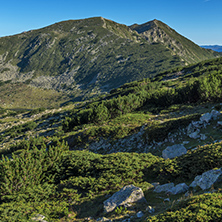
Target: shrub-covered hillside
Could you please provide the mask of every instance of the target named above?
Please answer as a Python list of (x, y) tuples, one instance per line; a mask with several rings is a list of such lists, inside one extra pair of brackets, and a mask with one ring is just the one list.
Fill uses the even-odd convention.
[[(198, 184), (206, 179), (203, 175), (210, 172), (222, 173), (222, 140), (221, 136), (222, 126), (221, 82), (222, 78), (222, 59), (218, 58), (182, 68), (176, 68), (160, 74), (154, 78), (128, 83), (118, 88), (111, 90), (109, 94), (101, 96), (82, 102), (71, 103), (58, 109), (45, 109), (21, 110), (0, 109), (0, 140), (2, 157), (0, 163), (0, 221), (102, 221), (106, 220), (119, 221), (221, 221), (221, 181), (220, 176), (213, 182), (213, 177), (209, 176), (210, 186), (203, 190)], [(104, 211), (104, 203), (125, 186), (132, 184), (142, 189), (146, 201), (129, 203), (116, 206), (111, 212)], [(175, 145), (178, 149), (182, 146), (187, 151), (175, 157), (165, 158), (164, 152)], [(174, 194), (172, 190), (159, 192), (155, 191), (162, 185), (171, 185), (175, 187), (184, 183), (185, 190)]]

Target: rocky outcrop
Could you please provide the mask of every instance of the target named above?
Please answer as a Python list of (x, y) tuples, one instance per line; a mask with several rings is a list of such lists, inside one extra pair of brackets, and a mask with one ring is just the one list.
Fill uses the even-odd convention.
[(192, 124), (191, 122), (187, 128), (187, 134), (190, 138), (195, 139), (201, 138), (199, 139), (204, 140), (208, 137), (204, 136), (206, 135), (200, 134), (199, 135), (201, 127), (202, 128), (206, 128), (207, 125), (211, 123), (209, 122), (212, 120), (218, 119), (217, 118), (220, 114), (220, 112), (215, 110), (212, 110), (209, 114), (209, 112), (204, 114), (201, 116), (199, 121), (193, 121)]
[(154, 191), (154, 192), (158, 193), (165, 192), (169, 192), (169, 190), (170, 190), (174, 187), (174, 183), (169, 183), (161, 185), (160, 185), (155, 188)]
[(177, 185), (167, 192), (169, 192), (169, 193), (174, 195), (182, 193), (185, 193), (189, 188), (185, 183), (181, 183)]
[(161, 185), (160, 185), (155, 188), (154, 191), (154, 192), (159, 193), (163, 192), (174, 195), (182, 193), (185, 193), (189, 188), (185, 183), (181, 183), (175, 186), (174, 187), (174, 183), (169, 183)]
[(222, 181), (222, 170), (220, 169), (214, 169), (216, 170), (212, 170), (205, 172), (201, 175), (196, 176), (194, 180), (190, 185), (190, 187), (194, 187), (193, 188), (198, 186), (203, 190), (205, 190), (211, 188), (212, 185), (217, 182)]
[(138, 202), (139, 201), (146, 202), (142, 189), (133, 185), (129, 185), (122, 188), (122, 189), (114, 194), (102, 204), (104, 204), (104, 212), (107, 213), (112, 211), (117, 207), (130, 203)]
[(193, 139), (196, 139), (200, 137), (199, 132), (200, 134), (200, 130), (198, 129), (194, 132), (189, 134), (188, 136)]
[(169, 159), (177, 157), (187, 153), (187, 152), (186, 148), (183, 145), (179, 144), (175, 144), (177, 145), (169, 146), (164, 150), (162, 152), (162, 156), (164, 159), (168, 159), (169, 157)]

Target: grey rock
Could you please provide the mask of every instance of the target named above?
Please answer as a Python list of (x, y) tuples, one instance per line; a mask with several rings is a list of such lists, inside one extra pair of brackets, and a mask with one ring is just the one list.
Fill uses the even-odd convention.
[(190, 123), (187, 128), (187, 134), (188, 134), (192, 133), (195, 129), (195, 128), (192, 123)]
[(201, 176), (199, 175), (197, 176), (196, 176), (194, 181), (188, 186), (192, 188), (198, 187), (197, 186), (197, 180), (198, 182), (201, 178)]
[(207, 138), (208, 137), (204, 134), (200, 134), (200, 139), (202, 140), (206, 140)]
[(210, 170), (206, 172), (205, 172), (201, 175), (196, 176), (194, 180), (190, 185), (190, 187), (194, 187), (198, 186), (203, 190), (209, 189), (213, 184), (222, 180), (222, 171), (221, 169), (217, 169), (215, 170)]
[(218, 126), (222, 126), (222, 121), (218, 121), (217, 124)]
[(45, 216), (40, 214), (38, 214), (34, 217), (30, 219), (34, 221), (46, 222), (48, 221), (44, 220)]
[(174, 183), (168, 183), (166, 184), (160, 185), (155, 188), (154, 191), (154, 192), (158, 193), (163, 192), (167, 192), (173, 188), (174, 187)]
[(155, 210), (152, 206), (147, 206), (146, 211), (147, 211), (151, 214), (152, 214), (156, 211)]
[(112, 220), (107, 219), (109, 218), (103, 217), (101, 218), (99, 218), (95, 221), (102, 222), (111, 222)]
[(136, 214), (137, 218), (142, 218), (144, 215), (142, 211), (140, 211)]
[(179, 144), (175, 144), (177, 145), (169, 146), (164, 150), (162, 152), (162, 156), (164, 159), (168, 159), (169, 157), (169, 159), (177, 157), (187, 153), (187, 152), (186, 148), (183, 145)]
[(189, 134), (188, 136), (191, 138), (196, 139), (200, 137), (199, 132), (201, 131), (198, 129), (194, 132)]
[(107, 213), (113, 211), (116, 207), (127, 204), (128, 203), (132, 203), (140, 201), (142, 201), (146, 202), (146, 200), (144, 197), (144, 195), (142, 189), (133, 185), (129, 185), (122, 188), (122, 189), (111, 196), (110, 198), (103, 202), (104, 206), (104, 210), (106, 214)]
[(216, 119), (220, 114), (220, 112), (215, 110), (212, 110), (211, 113), (213, 119)]
[(189, 144), (191, 142), (189, 141), (183, 141), (184, 146), (185, 144)]
[(173, 194), (174, 195), (182, 193), (185, 193), (189, 188), (185, 183), (181, 183), (177, 185), (170, 190), (169, 189), (169, 193)]
[(210, 113), (206, 113), (204, 114), (200, 117), (200, 121), (203, 122), (207, 122), (207, 123), (211, 120), (212, 116), (212, 114)]
[(201, 122), (199, 121), (192, 121), (192, 125), (196, 128), (201, 128)]

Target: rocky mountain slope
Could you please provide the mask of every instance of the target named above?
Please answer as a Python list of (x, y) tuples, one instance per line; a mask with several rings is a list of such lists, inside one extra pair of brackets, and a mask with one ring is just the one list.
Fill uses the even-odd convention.
[(203, 60), (205, 60), (208, 55), (209, 55), (209, 51), (202, 51), (202, 49), (197, 45), (188, 39), (182, 36), (174, 30), (167, 25), (162, 22), (157, 20), (152, 20), (154, 21), (151, 21), (141, 25), (135, 24), (131, 26), (131, 29), (136, 31), (145, 38), (148, 42), (153, 43), (161, 43), (174, 52), (175, 55), (179, 55), (180, 58), (188, 64), (197, 62)]
[(221, 214), (222, 140), (221, 136), (222, 124), (221, 84), (222, 78), (222, 58), (212, 59), (182, 68), (175, 68), (158, 74), (153, 80), (147, 79), (127, 83), (105, 95), (81, 102), (74, 102), (56, 109), (47, 109), (19, 110), (1, 109), (0, 130), (1, 153), (4, 154), (0, 162), (0, 191), (1, 195), (0, 204), (0, 221), (141, 221), (204, 221), (221, 221)]
[[(37, 30), (33, 30), (16, 35), (0, 38), (0, 77), (1, 85), (5, 84), (5, 88), (12, 88), (9, 97), (0, 96), (5, 100), (6, 107), (15, 107), (22, 106), (22, 100), (19, 104), (11, 98), (13, 94), (17, 94), (16, 88), (19, 82), (20, 89), (25, 88), (26, 91), (30, 92), (32, 87), (44, 89), (48, 89), (52, 95), (55, 89), (59, 93), (58, 97), (64, 97), (64, 91), (66, 96), (63, 101), (73, 100), (75, 98), (83, 98), (85, 95), (92, 96), (98, 93), (104, 93), (125, 83), (153, 76), (160, 72), (174, 67), (201, 61), (207, 59), (214, 58), (221, 55), (215, 52), (201, 48), (177, 33), (162, 22), (155, 20), (142, 25), (135, 25), (128, 27), (100, 17), (80, 20), (73, 20), (62, 22)], [(41, 98), (31, 98), (30, 100), (41, 100)], [(30, 101), (28, 96), (25, 101)], [(23, 105), (23, 107), (28, 107), (28, 104)], [(38, 106), (43, 106), (43, 102)]]

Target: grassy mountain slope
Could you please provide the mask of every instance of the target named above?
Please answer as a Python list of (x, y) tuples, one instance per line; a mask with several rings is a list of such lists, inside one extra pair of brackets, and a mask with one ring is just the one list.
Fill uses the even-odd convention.
[[(222, 149), (221, 134), (222, 110), (221, 100), (222, 96), (221, 84), (222, 80), (222, 58), (202, 62), (182, 68), (177, 68), (163, 72), (152, 79), (145, 79), (125, 84), (106, 95), (95, 98), (93, 100), (70, 104), (56, 109), (47, 110), (43, 109), (28, 110), (10, 110), (0, 109), (0, 132), (1, 152), (6, 155), (0, 162), (0, 191), (1, 195), (0, 206), (0, 221), (27, 221), (39, 214), (46, 216), (46, 221), (83, 221), (88, 220), (95, 221), (99, 218), (104, 217), (115, 220), (122, 220), (131, 217), (132, 221), (221, 221), (220, 209), (221, 205), (221, 182), (217, 183), (204, 194), (203, 190), (190, 188), (188, 195), (180, 194), (173, 196), (164, 193), (158, 194), (154, 193), (151, 183), (156, 182), (162, 184), (170, 182), (177, 184), (183, 182), (189, 185), (195, 177), (208, 170), (222, 167)], [(154, 215), (146, 211), (147, 204), (133, 204), (123, 208), (119, 208), (107, 214), (103, 210), (103, 202), (112, 194), (127, 184), (133, 184), (142, 188), (149, 205), (155, 209)], [(201, 128), (199, 133), (205, 135), (205, 139), (188, 137), (187, 126), (193, 121), (199, 120), (201, 115), (214, 109), (219, 111), (220, 115)], [(165, 160), (161, 157), (163, 149), (174, 144), (184, 144), (188, 151), (185, 155), (172, 159)], [(139, 219), (136, 215), (140, 210), (144, 213), (143, 217)], [(61, 142), (64, 139), (68, 144)]]
[[(150, 32), (157, 29), (166, 35), (167, 40), (166, 44), (162, 44), (163, 36), (155, 35), (155, 41), (146, 41), (147, 37), (136, 28), (134, 26), (135, 31), (128, 27), (100, 17), (81, 20), (73, 20), (62, 22), (37, 30), (28, 31), (17, 35), (0, 38), (0, 81), (13, 83), (20, 82), (31, 86), (55, 90), (65, 91), (70, 94), (73, 98), (86, 95), (94, 95), (101, 92), (106, 92), (125, 83), (153, 76), (162, 71), (178, 66), (182, 66), (186, 63), (191, 63), (202, 60), (211, 58), (220, 55), (209, 50), (202, 49), (173, 31), (164, 24), (158, 21), (153, 22), (152, 28), (148, 31)], [(178, 47), (170, 47), (175, 41)], [(158, 23), (158, 29), (154, 24)], [(11, 100), (8, 104), (12, 104)]]

